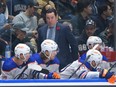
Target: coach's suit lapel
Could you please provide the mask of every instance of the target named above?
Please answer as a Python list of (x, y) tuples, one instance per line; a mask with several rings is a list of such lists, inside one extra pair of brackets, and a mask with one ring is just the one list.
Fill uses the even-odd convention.
[(47, 35), (47, 31), (48, 27), (47, 24), (44, 29), (43, 36), (45, 37), (42, 39), (46, 39)]
[(56, 31), (55, 40), (57, 43), (59, 36), (61, 27), (58, 22), (56, 25)]

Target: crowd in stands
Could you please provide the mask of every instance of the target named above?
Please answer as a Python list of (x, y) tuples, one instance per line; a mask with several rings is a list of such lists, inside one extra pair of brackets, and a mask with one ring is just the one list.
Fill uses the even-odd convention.
[(11, 56), (14, 56), (14, 50), (18, 43), (23, 43), (27, 44), (30, 48), (33, 54), (36, 53), (40, 53), (41, 51), (41, 44), (44, 40), (49, 39), (55, 41), (58, 45), (59, 52), (56, 55), (60, 62), (59, 65), (59, 70), (60, 70), (69, 64), (78, 59), (82, 54), (87, 52), (88, 48), (87, 45), (87, 41), (90, 36), (96, 36), (100, 37), (105, 45), (106, 46), (114, 48), (114, 35), (113, 31), (114, 27), (114, 0), (0, 0), (0, 55), (5, 56), (5, 49), (6, 45), (10, 45), (11, 51)]

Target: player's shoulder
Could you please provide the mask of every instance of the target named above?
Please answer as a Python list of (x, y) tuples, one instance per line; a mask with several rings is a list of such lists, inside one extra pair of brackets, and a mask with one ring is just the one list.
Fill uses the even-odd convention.
[(52, 60), (54, 64), (60, 64), (60, 62), (58, 58), (56, 57), (55, 56), (54, 60)]
[(8, 58), (10, 59), (6, 59), (3, 64), (2, 69), (4, 71), (10, 71), (16, 68), (17, 66), (15, 62), (14, 62), (12, 58)]

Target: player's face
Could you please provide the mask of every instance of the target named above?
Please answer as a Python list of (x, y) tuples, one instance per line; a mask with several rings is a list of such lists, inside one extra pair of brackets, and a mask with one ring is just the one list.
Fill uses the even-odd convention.
[(50, 60), (53, 60), (54, 59), (58, 52), (59, 51), (55, 50), (51, 52)]
[(96, 67), (96, 65), (95, 61), (92, 61), (92, 66), (95, 67)]
[(27, 54), (22, 54), (20, 55), (20, 59), (25, 62), (28, 61), (29, 57), (30, 59), (30, 53), (25, 53)]
[(98, 67), (100, 63), (95, 63), (97, 62), (93, 61), (92, 60), (91, 65), (93, 68), (97, 68)]

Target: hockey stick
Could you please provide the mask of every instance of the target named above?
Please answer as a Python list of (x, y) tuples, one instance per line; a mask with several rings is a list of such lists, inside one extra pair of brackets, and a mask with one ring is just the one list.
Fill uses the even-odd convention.
[(34, 64), (32, 63), (27, 65), (26, 66), (17, 78), (17, 79), (21, 79), (20, 78), (25, 71), (26, 69), (30, 69), (38, 71), (41, 71), (42, 69), (43, 68), (35, 63)]
[[(113, 74), (108, 80), (108, 82), (114, 84), (116, 81), (116, 76)], [(106, 74), (107, 75), (112, 69), (116, 64), (116, 61), (111, 67)]]
[(31, 69), (36, 71), (40, 71), (40, 72), (45, 74), (49, 74), (49, 71), (46, 69), (41, 69), (43, 68), (39, 65), (35, 63), (34, 64), (32, 63), (27, 65), (26, 66), (20, 74), (17, 79), (21, 79), (20, 78), (25, 71), (27, 69)]
[(108, 71), (109, 73), (116, 64), (116, 61), (110, 68)]
[(28, 65), (26, 65), (26, 66), (17, 78), (17, 79), (21, 79), (20, 78), (24, 72), (28, 67)]
[(69, 76), (69, 79), (78, 71), (83, 64), (85, 64), (90, 57), (92, 55), (89, 55), (79, 67)]

